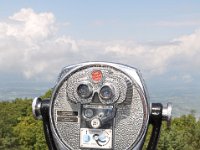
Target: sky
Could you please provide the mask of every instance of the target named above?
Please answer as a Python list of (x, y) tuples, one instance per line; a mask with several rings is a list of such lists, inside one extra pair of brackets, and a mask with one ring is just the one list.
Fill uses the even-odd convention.
[[(107, 1), (103, 0), (99, 1), (90, 0), (82, 1), (57, 1), (21, 0), (11, 1), (0, 0), (0, 18), (0, 79), (1, 89), (9, 83), (13, 86), (17, 85), (16, 82), (20, 82), (43, 83), (54, 83), (59, 73), (64, 66), (89, 61), (106, 61), (126, 64), (140, 69), (151, 93), (165, 91), (171, 89), (176, 94), (185, 92), (198, 98), (199, 94), (200, 84), (199, 80), (200, 72), (200, 1), (173, 0), (163, 1), (156, 0), (150, 1), (132, 1), (134, 0), (120, 1), (113, 0)], [(184, 89), (180, 91), (177, 90)]]

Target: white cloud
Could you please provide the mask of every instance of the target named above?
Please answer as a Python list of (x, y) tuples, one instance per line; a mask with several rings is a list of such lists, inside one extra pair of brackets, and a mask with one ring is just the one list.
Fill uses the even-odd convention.
[(177, 75), (170, 77), (170, 80), (173, 81), (179, 81), (183, 83), (190, 83), (194, 80), (192, 76), (189, 74), (180, 74), (182, 75)]
[(118, 62), (128, 64), (139, 68), (149, 76), (154, 75), (158, 75), (175, 70), (184, 73), (193, 70), (197, 71), (200, 66), (200, 30), (197, 30), (190, 35), (185, 35), (178, 38), (174, 39), (167, 44), (155, 45), (138, 43), (135, 41), (94, 41), (74, 39), (68, 35), (59, 36), (58, 31), (58, 24), (53, 14), (49, 12), (39, 13), (34, 12), (32, 9), (22, 9), (6, 20), (8, 21), (0, 21), (0, 71), (5, 72), (14, 72), (23, 73), (27, 78), (40, 77), (48, 78), (49, 79), (56, 76), (62, 67), (66, 65), (86, 61), (107, 61)]
[(182, 76), (182, 78), (183, 82), (188, 83), (192, 82), (193, 78), (190, 76), (192, 75), (186, 74)]
[(20, 12), (15, 13), (14, 15), (9, 17), (9, 22), (1, 22), (0, 25), (0, 35), (5, 37), (5, 36), (9, 37), (13, 37), (17, 39), (26, 40), (34, 40), (32, 39), (40, 40), (43, 38), (45, 38), (52, 34), (56, 28), (54, 25), (55, 21), (54, 15), (51, 13), (38, 13), (40, 14), (35, 13), (32, 9), (21, 9)]
[(97, 27), (102, 27), (108, 25), (118, 24), (120, 23), (116, 20), (110, 19), (112, 20), (102, 19), (97, 19), (93, 21), (89, 24), (92, 26)]
[(185, 20), (181, 21), (161, 21), (154, 24), (154, 25), (164, 27), (182, 27), (195, 26), (199, 26), (200, 24), (200, 20)]

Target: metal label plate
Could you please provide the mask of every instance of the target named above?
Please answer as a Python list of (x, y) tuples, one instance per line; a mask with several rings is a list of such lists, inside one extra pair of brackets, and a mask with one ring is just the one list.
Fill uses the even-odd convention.
[(57, 122), (78, 122), (78, 112), (76, 111), (57, 111)]

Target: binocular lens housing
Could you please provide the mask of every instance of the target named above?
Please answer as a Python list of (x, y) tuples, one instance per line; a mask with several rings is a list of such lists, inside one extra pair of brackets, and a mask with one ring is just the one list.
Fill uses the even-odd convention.
[(100, 93), (99, 93), (101, 98), (104, 100), (108, 100), (112, 99), (114, 93), (113, 92), (112, 88), (110, 86), (106, 85), (104, 86), (100, 89)]
[(91, 86), (88, 84), (80, 84), (77, 89), (77, 92), (80, 97), (86, 99), (84, 98), (89, 98), (92, 94), (93, 92)]

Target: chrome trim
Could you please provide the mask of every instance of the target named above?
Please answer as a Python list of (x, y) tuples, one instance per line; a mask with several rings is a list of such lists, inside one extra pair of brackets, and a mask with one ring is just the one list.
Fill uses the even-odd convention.
[(171, 124), (172, 114), (172, 103), (168, 102), (170, 103), (167, 103), (167, 106), (163, 107), (162, 112), (162, 120), (167, 121), (167, 127), (169, 128)]
[(32, 112), (35, 119), (42, 119), (41, 110), (40, 111), (42, 102), (41, 98), (36, 97), (36, 99), (35, 97), (32, 103)]

